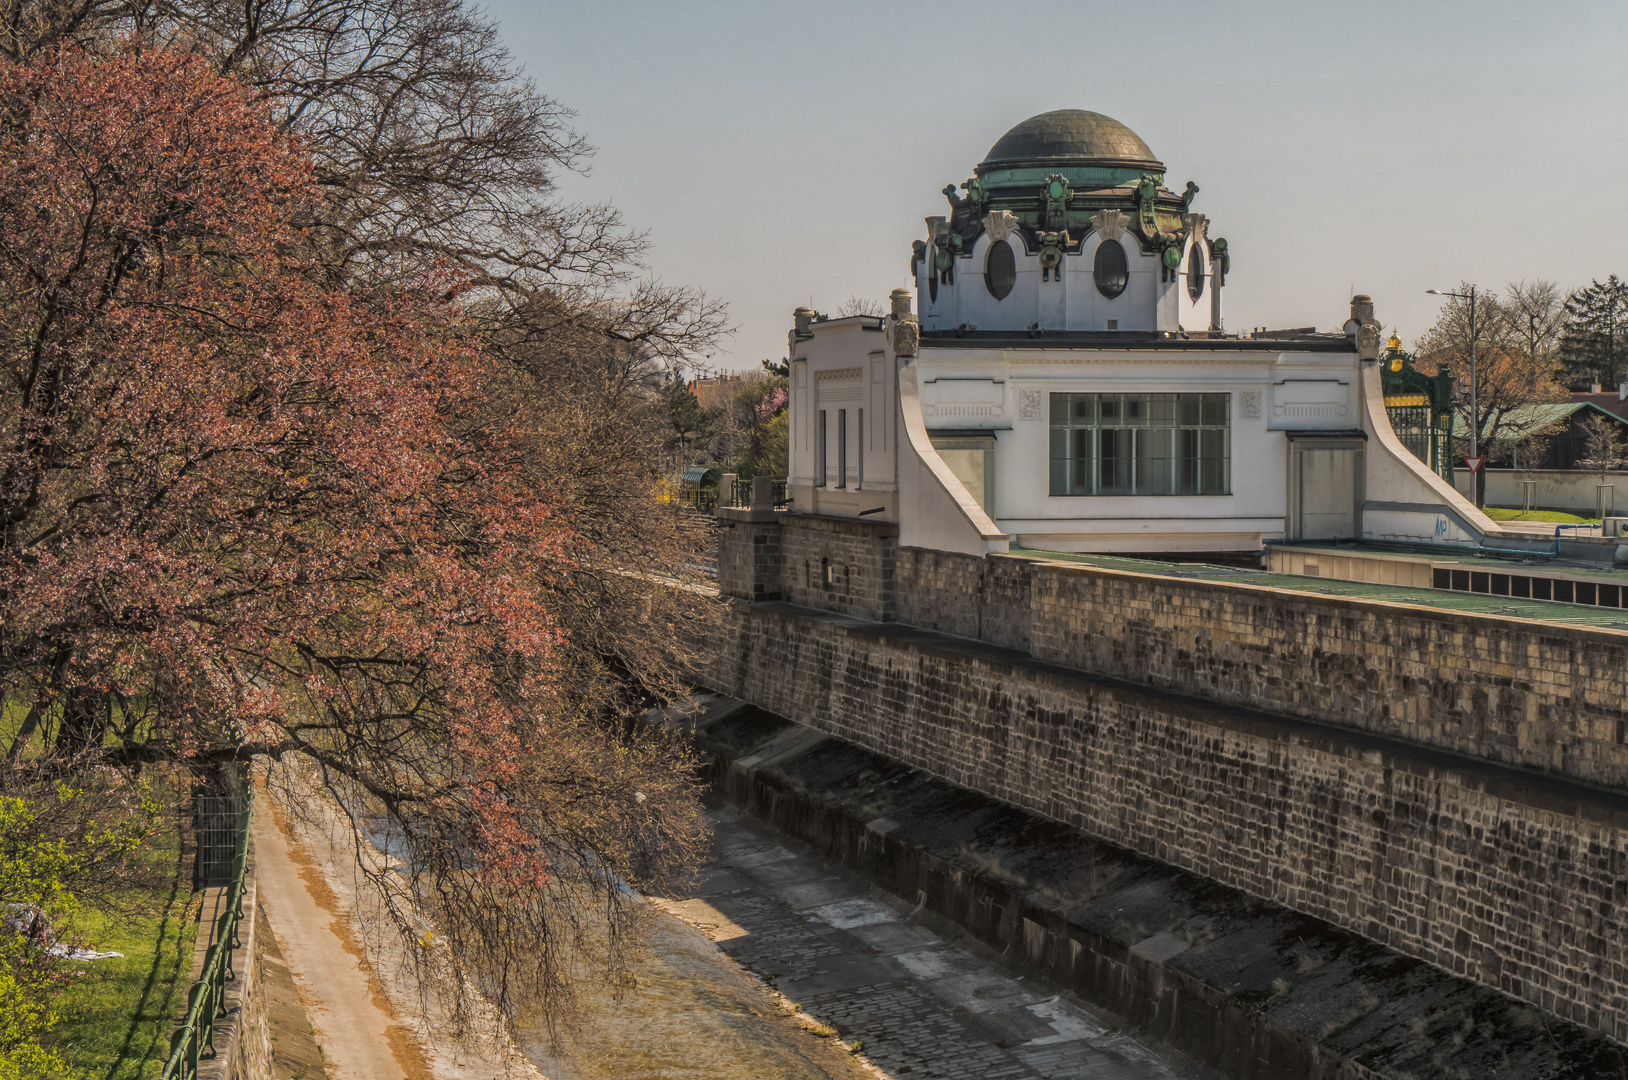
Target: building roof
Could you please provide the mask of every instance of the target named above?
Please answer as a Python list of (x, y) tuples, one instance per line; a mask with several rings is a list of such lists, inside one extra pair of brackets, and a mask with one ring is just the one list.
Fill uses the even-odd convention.
[(1604, 411), (1628, 420), (1628, 401), (1617, 391), (1613, 390), (1608, 392), (1596, 393), (1573, 392), (1570, 396), (1572, 402), (1591, 404)]
[[(1592, 400), (1574, 400), (1567, 402), (1545, 403), (1514, 407), (1501, 415), (1502, 424), (1520, 434), (1519, 438), (1539, 434), (1568, 421), (1580, 410), (1604, 415), (1628, 425), (1628, 417), (1603, 408)], [(1454, 425), (1467, 432), (1470, 426), (1468, 406), (1459, 405)], [(1574, 399), (1578, 397), (1589, 398), (1602, 395), (1573, 395)]]
[(993, 146), (975, 170), (980, 176), (990, 171), (1030, 168), (1098, 167), (1141, 168), (1163, 173), (1164, 167), (1144, 141), (1122, 123), (1099, 113), (1076, 109), (1061, 109), (1033, 116), (1007, 131)]

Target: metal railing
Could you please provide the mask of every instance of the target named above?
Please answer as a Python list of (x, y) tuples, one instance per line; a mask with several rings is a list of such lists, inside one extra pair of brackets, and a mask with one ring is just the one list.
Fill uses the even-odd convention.
[[(239, 929), (244, 916), (243, 905), (252, 796), (246, 777), (231, 796), (200, 796), (200, 881), (205, 884), (221, 860), (210, 850), (218, 845), (219, 827), (210, 827), (226, 810), (235, 820), (230, 876), (225, 907), (215, 923), (213, 941), (205, 957), (202, 972), (190, 991), (188, 1009), (182, 1026), (172, 1038), (172, 1052), (161, 1074), (161, 1080), (196, 1080), (200, 1061), (217, 1053), (213, 1042), (215, 1022), (227, 1015), (225, 1005), (227, 984), (237, 979), (232, 962), (233, 951), (240, 947)], [(229, 804), (229, 810), (219, 804)]]
[[(738, 478), (733, 481), (732, 490), (720, 492), (720, 505), (737, 508), (746, 508), (752, 505), (753, 478)], [(784, 506), (787, 501), (787, 482), (783, 479), (772, 480), (772, 501), (776, 507)]]

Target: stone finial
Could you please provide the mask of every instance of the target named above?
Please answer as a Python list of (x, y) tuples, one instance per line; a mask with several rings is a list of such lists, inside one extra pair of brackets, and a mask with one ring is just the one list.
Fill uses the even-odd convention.
[(1371, 297), (1365, 294), (1359, 294), (1351, 297), (1351, 317), (1345, 325), (1346, 333), (1354, 338), (1359, 359), (1363, 361), (1377, 361), (1381, 347), (1382, 329), (1374, 315), (1374, 307)]
[(812, 337), (811, 327), (815, 313), (811, 307), (799, 306), (793, 311), (794, 323), (794, 334), (797, 339), (802, 340)]
[(912, 297), (909, 290), (902, 288), (896, 288), (890, 293), (891, 313), (895, 319), (907, 319), (911, 314)]

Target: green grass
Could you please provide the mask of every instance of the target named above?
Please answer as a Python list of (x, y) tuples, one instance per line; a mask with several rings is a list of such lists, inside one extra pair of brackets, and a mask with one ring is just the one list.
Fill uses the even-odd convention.
[(53, 1033), (77, 1080), (142, 1080), (158, 1077), (167, 1058), (174, 1017), (185, 1007), (197, 925), (188, 909), (193, 900), (191, 866), (181, 861), (179, 835), (168, 829), (144, 855), (165, 880), (155, 888), (128, 891), (116, 897), (107, 911), (84, 911), (73, 926), (90, 949), (124, 952), (125, 957), (87, 962), (68, 961), (66, 966), (81, 973), (56, 1002), (61, 1019)]
[(1509, 507), (1487, 507), (1484, 512), (1494, 521), (1520, 521), (1579, 524), (1598, 523), (1600, 519), (1592, 516), (1582, 516), (1560, 511), (1535, 510), (1523, 513), (1520, 509)]

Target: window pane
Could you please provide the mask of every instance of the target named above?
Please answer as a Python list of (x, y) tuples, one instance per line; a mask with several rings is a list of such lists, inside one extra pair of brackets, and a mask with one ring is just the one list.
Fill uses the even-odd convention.
[(1200, 421), (1201, 413), (1201, 395), (1193, 394), (1180, 394), (1179, 399), (1179, 415), (1180, 423), (1184, 425), (1195, 425)]
[(1004, 239), (991, 244), (986, 257), (985, 277), (987, 290), (998, 300), (1002, 300), (1011, 292), (1015, 282), (1016, 271), (1014, 250)]
[(1130, 494), (1130, 442), (1131, 432), (1120, 429), (1104, 428), (1098, 434), (1099, 456), (1097, 474), (1097, 493), (1105, 495), (1114, 494)]
[(1143, 430), (1135, 433), (1137, 452), (1136, 457), (1135, 490), (1137, 494), (1161, 495), (1171, 493), (1171, 461), (1170, 456), (1172, 432), (1168, 430)]
[(1218, 423), (1225, 423), (1228, 419), (1228, 394), (1204, 394), (1203, 399), (1203, 419), (1206, 424)]
[(1104, 240), (1098, 247), (1094, 260), (1093, 275), (1096, 286), (1103, 295), (1111, 299), (1123, 292), (1128, 282), (1128, 263), (1125, 251), (1118, 240)]

